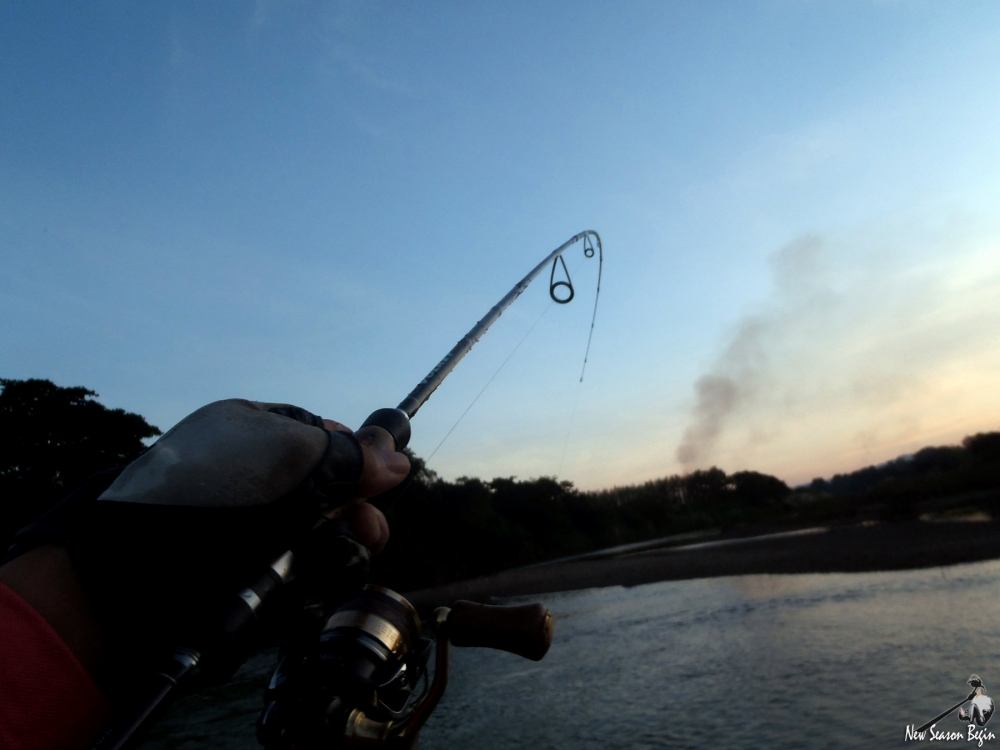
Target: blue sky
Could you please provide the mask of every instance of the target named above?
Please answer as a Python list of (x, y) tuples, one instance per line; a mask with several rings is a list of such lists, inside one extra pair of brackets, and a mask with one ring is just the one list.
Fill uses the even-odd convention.
[(5, 3), (0, 6), (0, 232), (5, 273), (0, 286), (0, 370), (5, 377), (42, 377), (95, 389), (106, 404), (137, 411), (164, 429), (206, 400), (231, 396), (290, 401), (353, 425), (379, 406), (395, 405), (479, 317), (540, 258), (577, 231), (593, 227), (606, 243), (605, 275), (587, 378), (577, 384), (597, 270), (578, 250), (568, 255), (577, 301), (554, 307), (541, 280), (515, 304), (415, 418), (413, 448), (426, 457), (530, 328), (532, 332), (430, 462), (444, 476), (558, 475), (588, 488), (639, 481), (701, 466), (762, 469), (795, 483), (1000, 426), (1000, 218), (1000, 7), (994, 3), (882, 2), (376, 3)]

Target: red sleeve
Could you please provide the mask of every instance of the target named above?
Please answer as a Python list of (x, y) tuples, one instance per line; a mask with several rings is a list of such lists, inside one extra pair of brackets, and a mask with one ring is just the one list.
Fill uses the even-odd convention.
[(4, 750), (83, 750), (93, 742), (110, 717), (110, 706), (82, 665), (45, 619), (12, 590), (0, 582), (0, 727), (0, 747)]

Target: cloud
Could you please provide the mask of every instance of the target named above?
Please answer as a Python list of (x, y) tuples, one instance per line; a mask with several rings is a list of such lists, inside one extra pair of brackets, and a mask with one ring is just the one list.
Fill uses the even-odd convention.
[(380, 71), (367, 55), (349, 43), (342, 42), (332, 44), (329, 48), (330, 55), (336, 66), (345, 70), (361, 84), (381, 92), (406, 96), (413, 96), (413, 89), (408, 85)]
[(380, 21), (377, 11), (369, 4), (356, 2), (334, 2), (325, 7), (322, 15), (317, 18), (312, 33), (318, 48), (322, 50), (320, 64), (322, 70), (335, 77), (346, 76), (355, 83), (370, 91), (393, 96), (411, 98), (416, 96), (415, 89), (400, 76), (406, 74), (401, 70), (389, 72), (390, 60), (394, 57), (386, 54), (377, 46), (390, 44), (389, 37), (378, 28)]
[(271, 18), (273, 7), (273, 0), (256, 0), (254, 4), (253, 11), (248, 19), (247, 32), (247, 39), (251, 44), (256, 43), (265, 26)]

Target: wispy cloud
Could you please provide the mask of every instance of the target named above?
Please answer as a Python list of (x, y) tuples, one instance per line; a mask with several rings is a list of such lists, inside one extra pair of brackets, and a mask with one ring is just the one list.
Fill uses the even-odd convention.
[(273, 0), (255, 0), (252, 12), (248, 18), (246, 30), (246, 38), (251, 45), (256, 43), (265, 29), (272, 15), (274, 8), (274, 4)]
[(381, 69), (372, 57), (356, 47), (344, 41), (330, 43), (328, 50), (330, 58), (335, 66), (347, 71), (354, 79), (364, 85), (382, 92), (406, 96), (412, 96), (414, 92), (411, 86), (400, 80), (392, 77)]
[(370, 37), (365, 27), (371, 21), (372, 9), (364, 3), (338, 2), (329, 5), (313, 29), (314, 37), (322, 55), (321, 64), (329, 74), (346, 75), (356, 83), (381, 93), (410, 97), (416, 95), (412, 85), (395, 73), (388, 70), (385, 56), (365, 47), (359, 41)]

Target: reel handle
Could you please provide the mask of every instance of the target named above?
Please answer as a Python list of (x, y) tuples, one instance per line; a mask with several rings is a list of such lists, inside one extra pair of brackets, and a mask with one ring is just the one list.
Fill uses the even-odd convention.
[(371, 426), (381, 427), (391, 434), (394, 439), (396, 450), (400, 451), (408, 445), (411, 434), (409, 417), (406, 412), (398, 408), (382, 408), (373, 412), (363, 423), (362, 427)]
[(553, 618), (548, 609), (540, 603), (508, 606), (487, 605), (461, 599), (452, 605), (445, 621), (446, 636), (454, 646), (487, 647), (506, 651), (538, 662), (544, 657), (550, 647), (553, 634)]

